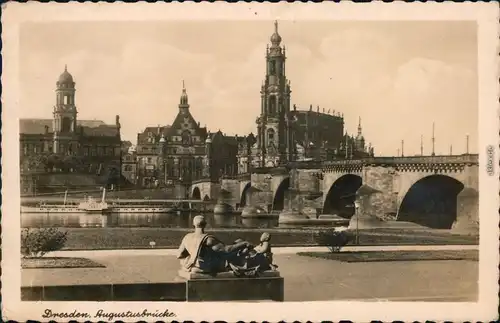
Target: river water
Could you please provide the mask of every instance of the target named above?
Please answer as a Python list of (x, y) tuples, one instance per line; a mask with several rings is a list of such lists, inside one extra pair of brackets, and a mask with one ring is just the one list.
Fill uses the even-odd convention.
[[(28, 228), (56, 227), (71, 228), (94, 228), (117, 227), (154, 227), (177, 228), (192, 228), (192, 221), (194, 216), (198, 215), (197, 213), (173, 214), (130, 213), (102, 215), (98, 214), (72, 213), (59, 214), (55, 213), (50, 214), (34, 213), (21, 213), (21, 228)], [(208, 228), (271, 228), (278, 227), (278, 217), (268, 218), (249, 219), (242, 218), (238, 215), (224, 215), (204, 214)]]

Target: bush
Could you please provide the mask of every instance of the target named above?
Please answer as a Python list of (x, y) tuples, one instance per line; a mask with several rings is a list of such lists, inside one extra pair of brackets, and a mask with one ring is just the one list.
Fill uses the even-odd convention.
[(21, 252), (24, 257), (28, 257), (35, 258), (44, 256), (46, 253), (59, 250), (63, 248), (67, 240), (67, 232), (63, 232), (55, 228), (44, 228), (42, 229), (23, 229), (21, 236)]
[(327, 246), (331, 252), (338, 252), (346, 245), (351, 241), (353, 237), (350, 231), (338, 231), (331, 229), (332, 230), (327, 230), (316, 232), (314, 239), (317, 244), (321, 246)]

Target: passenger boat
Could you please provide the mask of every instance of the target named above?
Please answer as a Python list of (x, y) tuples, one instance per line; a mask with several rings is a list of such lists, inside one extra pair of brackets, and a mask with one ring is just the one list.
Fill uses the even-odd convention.
[(82, 210), (88, 213), (102, 213), (109, 210), (108, 202), (107, 204), (105, 201), (106, 188), (103, 189), (103, 194), (102, 199), (100, 202), (96, 200), (92, 197), (89, 197), (78, 205), (78, 209)]
[(41, 204), (38, 206), (21, 206), (21, 213), (82, 213), (86, 212), (84, 210), (80, 210), (77, 206), (71, 205), (51, 205), (43, 203), (39, 203)]
[(62, 205), (58, 204), (47, 204), (44, 202), (40, 202), (38, 206), (31, 206), (21, 205), (21, 213), (84, 213), (85, 211), (78, 208), (78, 206), (70, 204), (66, 204), (67, 196), (67, 190), (64, 197), (64, 201)]
[(176, 209), (169, 207), (154, 206), (142, 205), (132, 205), (130, 206), (111, 206), (108, 210), (108, 212), (113, 213), (157, 213), (155, 214), (162, 213), (175, 213)]

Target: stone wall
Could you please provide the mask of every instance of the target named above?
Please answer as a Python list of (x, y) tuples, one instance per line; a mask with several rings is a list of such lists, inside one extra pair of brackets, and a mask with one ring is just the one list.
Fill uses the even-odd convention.
[(477, 231), (479, 228), (479, 196), (478, 191), (472, 188), (465, 188), (457, 195), (457, 216), (456, 221), (453, 225), (453, 229), (457, 231)]
[(295, 183), (293, 184), (294, 188), (299, 190), (299, 192), (304, 192), (317, 193), (321, 190), (320, 184), (321, 184), (317, 174), (319, 173), (319, 170), (311, 170), (300, 170), (298, 171), (295, 179)]
[(397, 212), (397, 195), (394, 191), (394, 176), (395, 172), (392, 167), (371, 166), (365, 168), (363, 174), (363, 185), (369, 187), (375, 191), (377, 191), (364, 200), (363, 203), (370, 203), (363, 210), (364, 213), (373, 217), (377, 217), (384, 220), (395, 219)]
[(200, 191), (200, 196), (202, 200), (206, 197), (207, 195), (210, 200), (215, 200), (218, 198), (221, 185), (219, 183), (215, 183), (208, 181), (204, 182), (198, 182), (192, 185), (190, 189), (190, 196), (194, 195), (193, 194), (193, 190), (197, 187)]
[(251, 203), (253, 206), (260, 207), (267, 210), (270, 205), (272, 205), (273, 199), (272, 183), (271, 181), (272, 177), (268, 174), (252, 174), (251, 177), (252, 186), (256, 188), (259, 191), (252, 192)]
[(230, 192), (229, 196), (226, 201), (229, 205), (231, 205), (235, 210), (238, 203), (239, 206), (241, 193), (240, 190), (240, 184), (238, 180), (236, 179), (222, 179), (221, 188), (226, 190)]

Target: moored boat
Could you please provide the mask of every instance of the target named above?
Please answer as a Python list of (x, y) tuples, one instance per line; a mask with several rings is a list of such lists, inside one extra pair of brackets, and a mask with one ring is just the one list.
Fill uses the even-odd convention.
[(106, 189), (104, 187), (103, 192), (102, 199), (100, 202), (95, 200), (93, 197), (89, 197), (78, 205), (78, 209), (82, 210), (88, 213), (101, 213), (107, 211), (108, 211), (109, 207), (105, 200)]
[(81, 213), (85, 212), (84, 210), (80, 210), (77, 206), (71, 205), (53, 205), (41, 204), (38, 206), (21, 206), (21, 213)]
[(131, 206), (111, 206), (108, 210), (108, 212), (113, 213), (157, 213), (155, 214), (162, 213), (174, 213), (177, 211), (173, 208), (167, 207), (143, 206), (145, 205), (135, 205)]

